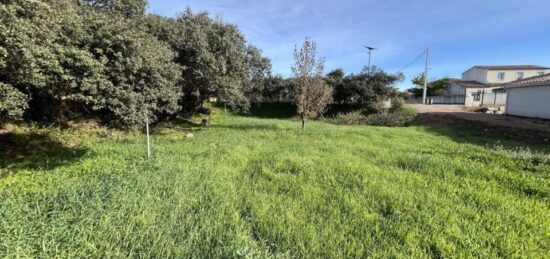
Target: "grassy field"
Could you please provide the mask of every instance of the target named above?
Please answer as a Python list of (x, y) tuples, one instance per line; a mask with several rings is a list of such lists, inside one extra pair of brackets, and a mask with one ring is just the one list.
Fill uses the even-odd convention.
[[(341, 126), (312, 121), (305, 132), (299, 131), (299, 123), (284, 118), (268, 119), (272, 114), (256, 117), (242, 117), (219, 112), (212, 116), (213, 127), (202, 129), (184, 123), (162, 124), (154, 130), (152, 159), (145, 162), (144, 137), (139, 133), (108, 132), (101, 129), (60, 131), (56, 130), (15, 131), (3, 143), (0, 167), (0, 257), (72, 258), (77, 257), (283, 257), (510, 257), (545, 258), (550, 250), (550, 164), (545, 147), (536, 147), (538, 154), (525, 151), (509, 151), (509, 146), (520, 143), (508, 143), (502, 148), (494, 148), (487, 139), (472, 137), (469, 133), (426, 127), (390, 128), (359, 126)], [(186, 138), (187, 133), (194, 133), (194, 139)]]

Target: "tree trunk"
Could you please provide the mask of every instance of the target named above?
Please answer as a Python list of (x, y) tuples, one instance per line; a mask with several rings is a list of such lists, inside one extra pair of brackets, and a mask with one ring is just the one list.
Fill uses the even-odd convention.
[(66, 116), (68, 112), (68, 108), (67, 104), (65, 100), (60, 100), (60, 104), (58, 110), (58, 123), (60, 128), (67, 128), (68, 126), (68, 121)]
[(301, 129), (304, 130), (305, 130), (305, 126), (307, 118), (305, 118), (307, 117), (303, 115), (301, 116), (302, 124)]

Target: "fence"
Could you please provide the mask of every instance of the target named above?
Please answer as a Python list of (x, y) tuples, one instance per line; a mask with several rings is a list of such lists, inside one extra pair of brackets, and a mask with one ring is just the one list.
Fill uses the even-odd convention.
[(436, 96), (428, 97), (428, 103), (430, 103), (430, 98), (432, 104), (464, 104), (465, 102), (465, 96), (463, 95), (456, 95), (454, 96)]
[(484, 107), (493, 106), (505, 106), (506, 104), (506, 97), (507, 97), (506, 93), (503, 93), (498, 92), (494, 93), (485, 93), (481, 102), (480, 106)]
[[(465, 107), (501, 107), (506, 105), (507, 93), (503, 91), (494, 91), (480, 90), (476, 92), (470, 92), (465, 95), (441, 96), (431, 96), (427, 97), (427, 104), (446, 104), (465, 105)], [(422, 104), (422, 97), (410, 97), (407, 99), (407, 103), (412, 104)]]
[[(456, 95), (452, 96), (431, 96), (427, 97), (427, 103), (430, 104), (464, 104), (466, 99), (465, 95)], [(412, 97), (407, 100), (408, 103), (413, 104), (421, 104), (422, 102), (422, 98), (412, 98)]]
[(507, 93), (502, 91), (490, 91), (480, 90), (480, 91), (472, 93), (472, 95), (467, 97), (466, 104), (467, 107), (498, 107), (506, 105)]

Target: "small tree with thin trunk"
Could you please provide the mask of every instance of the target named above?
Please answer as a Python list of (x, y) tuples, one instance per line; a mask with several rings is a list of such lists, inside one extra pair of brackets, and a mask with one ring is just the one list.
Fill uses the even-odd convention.
[(326, 109), (328, 105), (332, 100), (332, 89), (327, 85), (323, 79), (324, 62), (324, 58), (316, 59), (316, 43), (307, 37), (301, 48), (295, 47), (294, 55), (295, 63), (292, 69), (295, 79), (294, 102), (297, 107), (297, 111), (302, 121), (302, 130), (305, 129), (305, 124), (309, 118), (314, 118), (320, 116)]

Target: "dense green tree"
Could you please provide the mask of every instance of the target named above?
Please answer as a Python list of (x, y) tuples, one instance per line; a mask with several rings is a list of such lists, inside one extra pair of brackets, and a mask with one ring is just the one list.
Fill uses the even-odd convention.
[(293, 78), (285, 78), (279, 74), (274, 76), (269, 76), (265, 81), (262, 93), (262, 97), (265, 101), (274, 102), (272, 101), (279, 102), (290, 102), (292, 99), (292, 95), (294, 88)]
[(95, 8), (100, 9), (105, 9), (122, 14), (127, 17), (141, 16), (145, 15), (145, 10), (147, 5), (147, 1), (143, 0), (79, 0), (83, 3)]
[(382, 103), (397, 95), (398, 91), (392, 86), (403, 79), (403, 74), (397, 74), (395, 75), (389, 74), (378, 68), (373, 67), (369, 73), (365, 68), (361, 73), (354, 75), (349, 75), (342, 79), (340, 83), (334, 85), (335, 90), (334, 95), (335, 102), (339, 104), (344, 104), (369, 113), (379, 112), (382, 108)]
[[(151, 121), (183, 111), (190, 113), (198, 111), (206, 100), (215, 96), (222, 103), (236, 110), (247, 110), (251, 101), (260, 101), (266, 80), (270, 75), (270, 61), (262, 56), (260, 50), (248, 44), (236, 26), (209, 17), (207, 13), (193, 14), (190, 9), (174, 19), (145, 14), (146, 1), (142, 0), (0, 0), (0, 82), (2, 86), (3, 115), (17, 117), (28, 106), (26, 117), (65, 124), (71, 115), (83, 115), (95, 116), (122, 127), (138, 127), (147, 118)], [(7, 100), (21, 102), (13, 111), (5, 109)]]
[(343, 69), (335, 69), (327, 74), (326, 77), (327, 81), (330, 83), (335, 85), (336, 84), (340, 83), (344, 80), (345, 76), (345, 71), (344, 73)]
[(105, 74), (111, 84), (105, 84), (99, 90), (97, 97), (97, 102), (93, 109), (103, 110), (114, 116), (114, 122), (123, 127), (135, 127), (143, 124), (146, 118), (153, 122), (160, 116), (174, 114), (179, 111), (178, 101), (181, 96), (181, 88), (177, 85), (181, 80), (181, 67), (174, 62), (175, 54), (167, 43), (162, 42), (149, 33), (144, 21), (140, 19), (128, 19), (123, 16), (100, 11), (90, 13), (88, 19), (93, 37), (89, 47), (98, 60), (104, 60)]
[(82, 21), (74, 1), (67, 0), (51, 1), (12, 1), (8, 4), (3, 4), (0, 10), (2, 29), (0, 33), (0, 44), (7, 52), (5, 65), (0, 71), (0, 80), (15, 87), (19, 90), (28, 93), (31, 97), (31, 110), (37, 115), (55, 118), (61, 124), (65, 124), (69, 105), (77, 104), (88, 105), (94, 102), (94, 95), (100, 85), (108, 83), (102, 75), (102, 64), (97, 60), (83, 47), (86, 43), (88, 36), (84, 30)]
[(257, 48), (251, 45), (247, 47), (246, 60), (249, 72), (247, 77), (244, 82), (245, 90), (245, 95), (248, 100), (253, 103), (261, 102), (265, 99), (263, 95), (267, 82), (271, 76), (271, 63), (269, 59), (262, 56), (261, 51)]
[(246, 47), (244, 39), (235, 26), (212, 20), (207, 13), (194, 14), (189, 7), (183, 14), (178, 17), (178, 21), (184, 26), (184, 34), (185, 40), (176, 48), (179, 52), (179, 63), (184, 66), (183, 77), (187, 84), (184, 90), (185, 94), (182, 104), (190, 111), (199, 110), (205, 101), (213, 97), (217, 97), (219, 101), (228, 104), (234, 108), (240, 105), (247, 105), (244, 93), (244, 80), (247, 75), (246, 58), (245, 60)]
[[(11, 120), (16, 120), (22, 118), (24, 111), (28, 106), (28, 100), (27, 96), (12, 86), (6, 83), (2, 83), (0, 80), (0, 129), (6, 121)], [(6, 49), (0, 46), (0, 71), (4, 71), (6, 64), (6, 59), (8, 54)], [(4, 25), (0, 25), (0, 28), (5, 28)]]
[(16, 120), (21, 119), (25, 110), (28, 106), (28, 100), (27, 96), (19, 91), (15, 88), (10, 85), (6, 84), (0, 82), (0, 129), (6, 121), (12, 120)]
[(211, 98), (217, 98), (219, 102), (230, 107), (234, 110), (246, 111), (250, 105), (250, 99), (256, 101), (264, 80), (269, 75), (270, 61), (262, 56), (258, 49), (248, 44), (236, 26), (209, 17), (208, 13), (194, 13), (188, 7), (182, 14), (175, 19), (153, 16), (148, 17), (148, 23), (151, 33), (161, 40), (167, 42), (177, 54), (175, 61), (182, 66), (182, 76), (183, 80), (180, 84), (184, 95), (180, 103), (185, 113), (193, 113), (201, 109), (205, 101)]
[[(448, 78), (444, 78), (442, 79), (436, 80), (428, 83), (427, 92), (427, 96), (445, 96), (449, 95), (448, 90), (447, 90), (450, 83)], [(425, 75), (421, 74), (416, 77), (412, 79), (412, 84), (413, 82), (414, 87), (408, 90), (411, 93), (416, 97), (423, 97), (424, 80), (424, 76)]]

